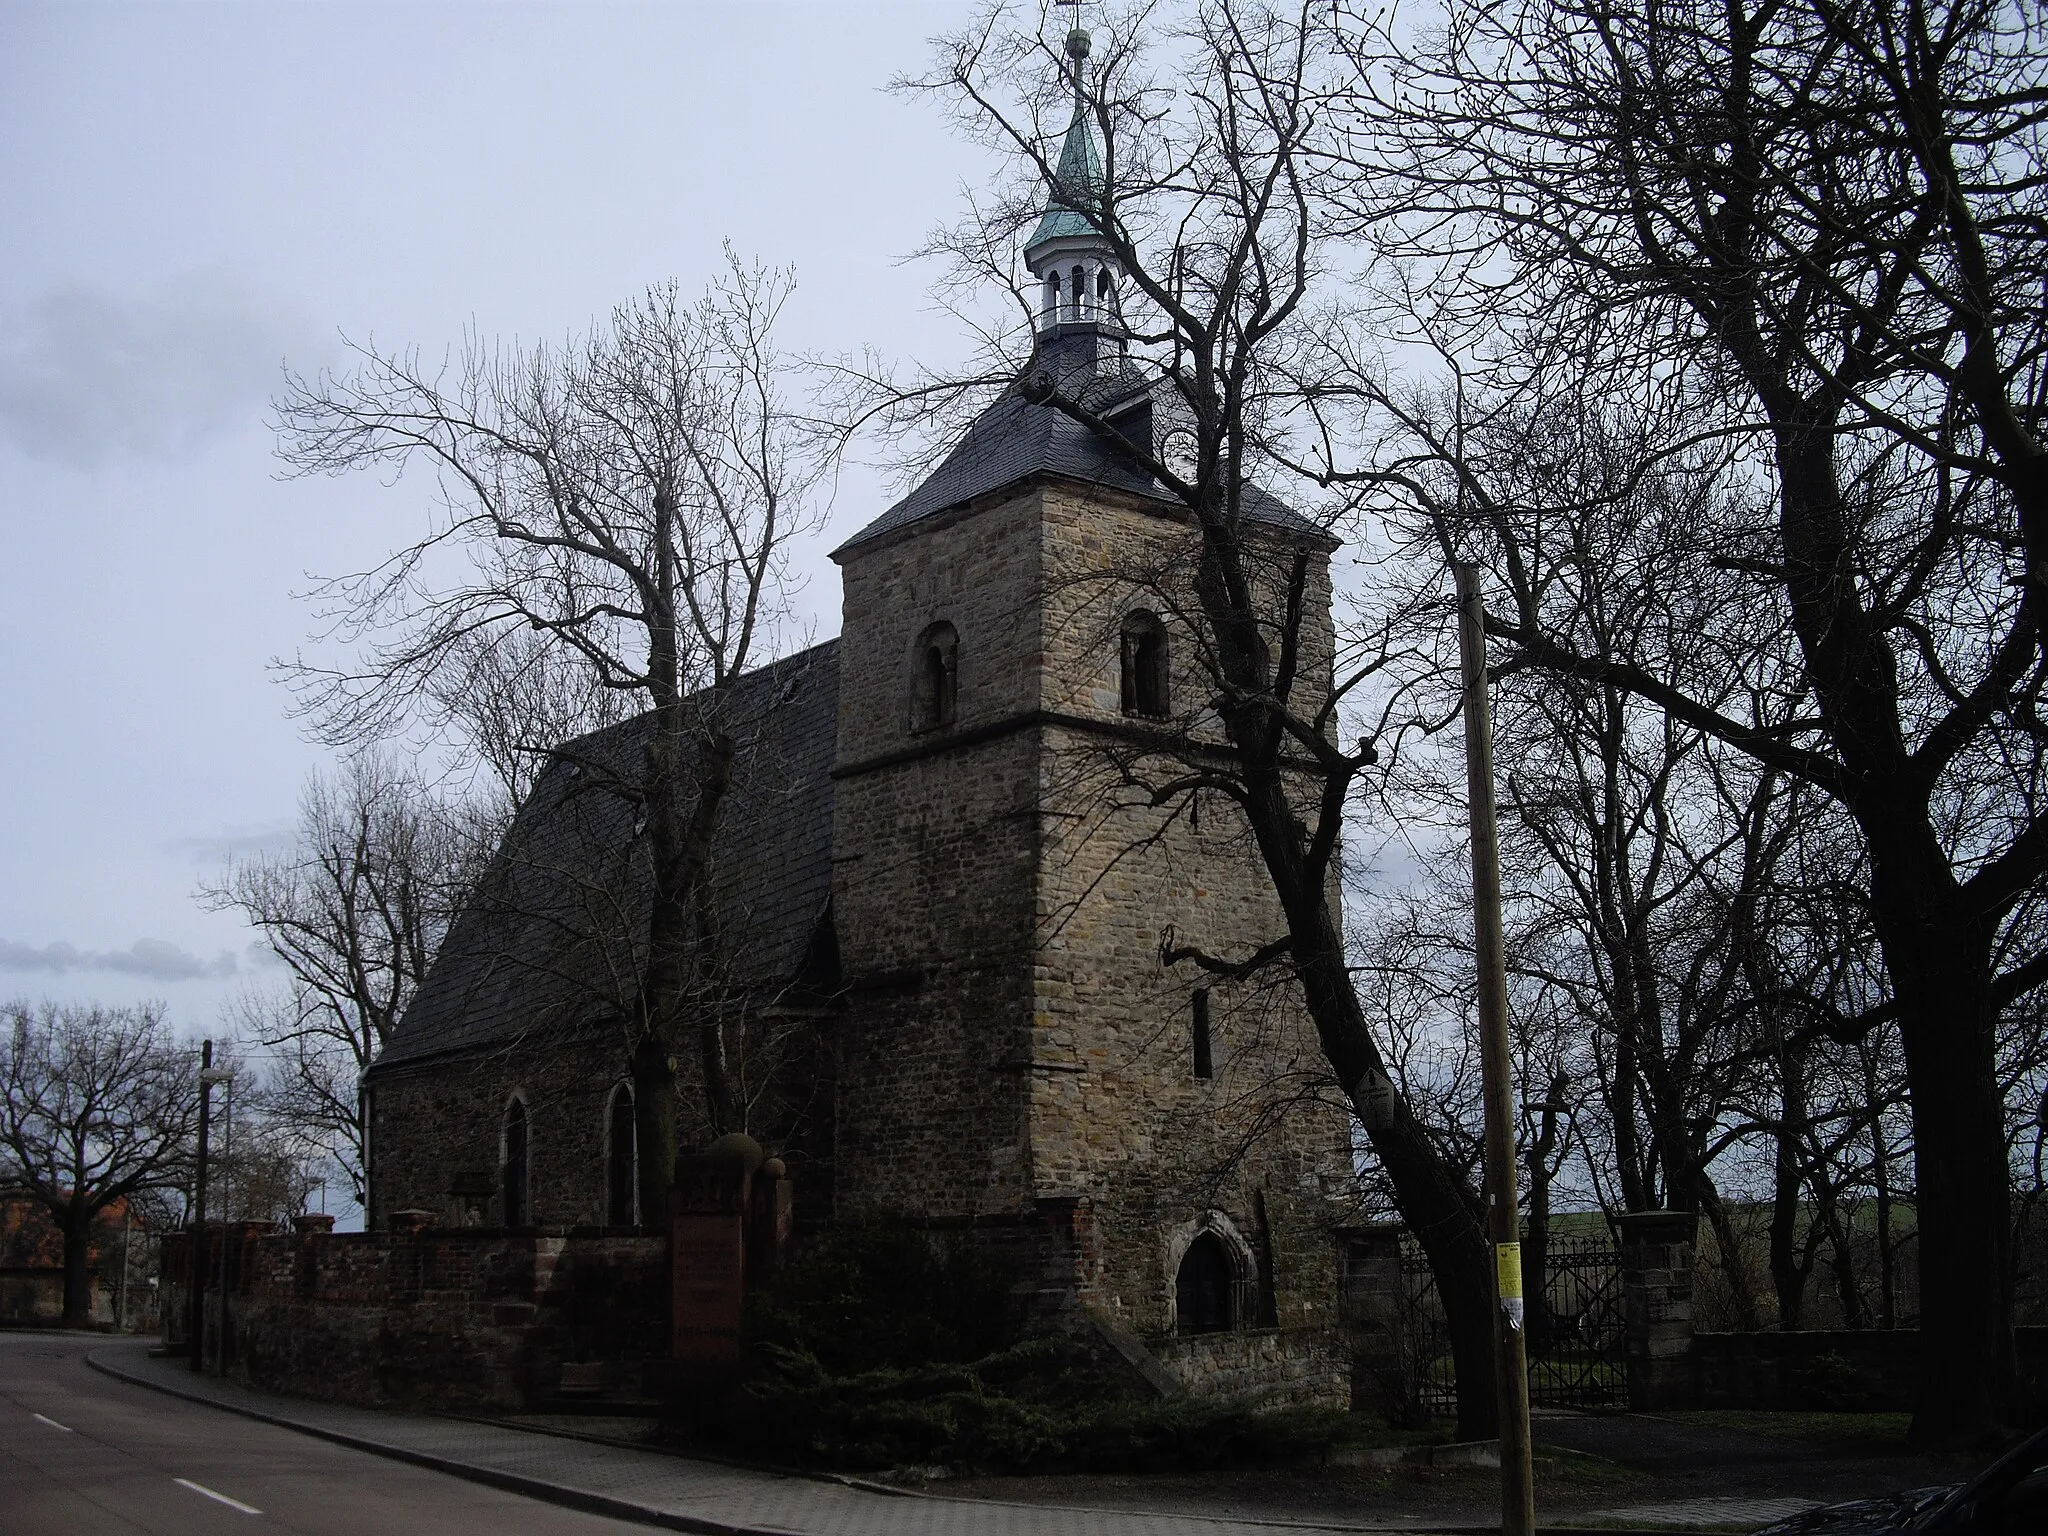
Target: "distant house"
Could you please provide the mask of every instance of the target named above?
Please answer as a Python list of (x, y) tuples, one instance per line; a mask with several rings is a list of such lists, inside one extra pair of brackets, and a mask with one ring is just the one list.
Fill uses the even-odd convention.
[[(63, 1237), (44, 1204), (19, 1192), (0, 1191), (0, 1326), (55, 1324), (62, 1319), (64, 1286)], [(154, 1235), (125, 1202), (117, 1202), (102, 1213), (90, 1250), (91, 1320), (105, 1326), (120, 1326), (142, 1330), (154, 1327)]]

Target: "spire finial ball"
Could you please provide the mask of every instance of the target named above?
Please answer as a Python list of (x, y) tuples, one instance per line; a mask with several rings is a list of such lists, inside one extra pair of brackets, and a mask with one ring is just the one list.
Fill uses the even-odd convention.
[(1083, 28), (1075, 27), (1068, 34), (1065, 44), (1065, 51), (1078, 65), (1088, 57), (1092, 46), (1092, 35)]

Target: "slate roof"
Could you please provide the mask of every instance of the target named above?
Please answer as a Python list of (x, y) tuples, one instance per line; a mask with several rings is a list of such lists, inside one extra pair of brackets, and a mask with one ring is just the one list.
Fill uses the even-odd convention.
[[(563, 744), (520, 808), (477, 894), (456, 919), (411, 1004), (372, 1070), (443, 1053), (510, 1043), (530, 1033), (608, 1027), (638, 979), (651, 900), (648, 860), (633, 805), (603, 787), (610, 773), (633, 779), (652, 714)], [(728, 721), (740, 746), (733, 784), (714, 837), (715, 912), (731, 951), (737, 983), (761, 997), (778, 992), (797, 974), (829, 898), (839, 649), (836, 639), (749, 674), (728, 699)]]
[[(1032, 404), (1013, 383), (978, 417), (934, 472), (911, 492), (849, 538), (833, 554), (838, 555), (891, 532), (1037, 474), (1050, 473), (1176, 505), (1179, 499), (1117, 452), (1097, 434), (1052, 406)], [(1064, 327), (1044, 341), (1032, 372), (1051, 371), (1082, 403), (1108, 418), (1134, 440), (1143, 441), (1166, 429), (1174, 413), (1184, 409), (1168, 385), (1141, 371), (1114, 349), (1115, 341), (1091, 326)], [(1245, 517), (1293, 533), (1328, 538), (1324, 531), (1273, 496), (1247, 485), (1242, 501)]]

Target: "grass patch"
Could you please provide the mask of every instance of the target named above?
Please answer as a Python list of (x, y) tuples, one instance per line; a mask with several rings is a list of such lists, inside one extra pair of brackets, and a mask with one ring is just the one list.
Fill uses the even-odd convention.
[(1763, 1411), (1759, 1410), (1694, 1410), (1668, 1415), (1683, 1422), (1805, 1442), (1834, 1449), (1880, 1455), (1904, 1448), (1912, 1416), (1903, 1412)]
[(1539, 1443), (1532, 1450), (1532, 1466), (1540, 1486), (1557, 1490), (1583, 1487), (1592, 1488), (1635, 1484), (1642, 1480), (1640, 1474), (1606, 1457)]

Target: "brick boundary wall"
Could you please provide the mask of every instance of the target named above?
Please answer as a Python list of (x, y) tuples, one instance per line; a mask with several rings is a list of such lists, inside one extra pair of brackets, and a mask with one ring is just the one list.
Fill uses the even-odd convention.
[[(217, 1368), (225, 1342), (229, 1377), (259, 1388), (358, 1405), (478, 1409), (527, 1409), (559, 1399), (563, 1363), (603, 1362), (603, 1396), (633, 1399), (647, 1391), (667, 1356), (666, 1315), (667, 1238), (615, 1230), (443, 1228), (339, 1234), (314, 1230), (283, 1234), (249, 1225), (228, 1229), (226, 1338), (217, 1307), (209, 1307), (204, 1349), (209, 1370)], [(187, 1341), (189, 1233), (165, 1238), (162, 1282), (167, 1343)], [(221, 1233), (207, 1232), (208, 1292), (218, 1286)]]

